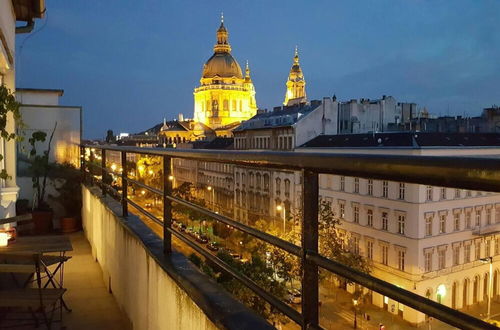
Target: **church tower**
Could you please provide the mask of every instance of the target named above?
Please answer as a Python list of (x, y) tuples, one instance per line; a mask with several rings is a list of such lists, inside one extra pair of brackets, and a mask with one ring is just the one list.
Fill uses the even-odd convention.
[(231, 54), (231, 47), (228, 41), (228, 32), (224, 24), (223, 16), (221, 16), (221, 23), (216, 33), (216, 43), (214, 46), (214, 53), (203, 66), (202, 76), (200, 80), (200, 86), (194, 89), (194, 120), (202, 123), (213, 129), (225, 126), (234, 123), (249, 119), (256, 114), (257, 108), (255, 97), (255, 90), (251, 79), (248, 64), (247, 65), (244, 77), (240, 66), (236, 60)]
[(292, 67), (291, 67), (288, 79), (286, 83), (287, 91), (286, 89), (285, 99), (283, 103), (285, 106), (303, 103), (307, 102), (305, 86), (306, 84), (305, 79), (300, 66), (299, 60), (298, 50), (296, 46)]

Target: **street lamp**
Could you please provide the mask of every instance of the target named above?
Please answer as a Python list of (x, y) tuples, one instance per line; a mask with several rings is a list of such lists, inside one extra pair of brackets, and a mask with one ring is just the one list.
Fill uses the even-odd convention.
[(283, 233), (285, 233), (286, 229), (286, 211), (286, 207), (285, 207), (280, 204), (276, 206), (276, 210), (281, 213), (282, 210), (283, 212), (282, 211), (283, 216)]
[(357, 329), (357, 310), (358, 300), (356, 299), (351, 300), (353, 301), (354, 311), (354, 329)]
[(491, 257), (484, 258), (480, 258), (481, 262), (485, 263), (489, 263), (489, 283), (488, 296), (488, 300), (487, 315), (486, 320), (490, 319), (491, 311), (491, 305), (492, 287), (492, 283), (493, 285), (492, 278), (492, 265), (493, 257), (489, 256)]
[(212, 210), (215, 210), (214, 197), (214, 190), (212, 186), (208, 186), (207, 189), (207, 190), (212, 192)]

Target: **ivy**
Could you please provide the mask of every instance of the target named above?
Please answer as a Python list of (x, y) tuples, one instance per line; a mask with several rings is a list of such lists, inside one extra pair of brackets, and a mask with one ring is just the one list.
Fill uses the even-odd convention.
[[(20, 137), (14, 132), (9, 132), (7, 129), (7, 124), (9, 116), (12, 115), (13, 118), (18, 126), (22, 126), (22, 123), (20, 111), (20, 103), (16, 101), (15, 97), (8, 88), (4, 85), (0, 85), (0, 137), (7, 141), (14, 140), (20, 140)], [(0, 178), (5, 180), (11, 178), (5, 169), (0, 171)], [(0, 155), (0, 161), (4, 159), (3, 155)]]

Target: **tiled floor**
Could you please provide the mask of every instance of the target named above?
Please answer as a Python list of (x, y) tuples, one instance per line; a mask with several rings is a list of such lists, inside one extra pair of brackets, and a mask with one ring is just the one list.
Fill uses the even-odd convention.
[(69, 330), (91, 329), (93, 330), (132, 329), (131, 325), (126, 316), (119, 308), (112, 294), (109, 293), (103, 281), (102, 272), (99, 265), (92, 256), (91, 252), (91, 248), (83, 233), (80, 232), (70, 235), (74, 251), (68, 254), (73, 257), (66, 263), (64, 272), (65, 276), (64, 281), (64, 285), (67, 289), (65, 296), (65, 300), (68, 305), (72, 309), (72, 313), (63, 312), (63, 319), (62, 326)]

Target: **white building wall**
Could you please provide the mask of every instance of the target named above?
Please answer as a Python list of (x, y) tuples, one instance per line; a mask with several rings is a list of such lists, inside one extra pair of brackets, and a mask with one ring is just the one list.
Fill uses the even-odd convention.
[(299, 146), (322, 134), (337, 134), (338, 120), (338, 102), (331, 99), (332, 98), (325, 97), (317, 108), (313, 110), (295, 124), (295, 146)]
[[(433, 200), (427, 200), (427, 186), (405, 183), (404, 200), (399, 199), (399, 182), (388, 182), (388, 196), (383, 198), (383, 180), (373, 180), (373, 195), (368, 195), (368, 179), (359, 178), (359, 192), (355, 192), (355, 178), (344, 176), (344, 190), (341, 192), (341, 177), (332, 175), (320, 175), (320, 196), (332, 202), (336, 214), (340, 216), (340, 204), (344, 205), (344, 219), (341, 228), (359, 239), (360, 253), (366, 257), (368, 240), (374, 242), (373, 257), (373, 275), (423, 296), (430, 292), (429, 298), (438, 301), (437, 290), (440, 285), (444, 286), (447, 294), (441, 297), (441, 302), (451, 307), (460, 308), (484, 301), (485, 278), (489, 266), (476, 259), (475, 251), (476, 243), (480, 250), (479, 258), (493, 256), (493, 268), (496, 273), (494, 281), (494, 295), (500, 295), (499, 269), (500, 265), (500, 222), (500, 194), (460, 190), (460, 196), (455, 196), (455, 189), (446, 188), (446, 199), (441, 198), (441, 187), (433, 187)], [(390, 311), (393, 304), (395, 315), (402, 309), (403, 318), (417, 325), (425, 321), (425, 315), (388, 299), (385, 306), (383, 296), (373, 293), (373, 303)], [(462, 148), (461, 154), (500, 154), (500, 148)], [(456, 154), (456, 150), (434, 148), (430, 150), (419, 149), (417, 153), (439, 155)], [(398, 234), (398, 215), (405, 215), (405, 227), (404, 234)], [(466, 228), (464, 210), (472, 210), (472, 227)], [(405, 251), (404, 262), (404, 271), (399, 269), (398, 251)], [(425, 252), (432, 251), (432, 264), (430, 269), (426, 269)], [(433, 216), (431, 236), (426, 231), (426, 218)], [(479, 228), (475, 226), (475, 210), (481, 211), (481, 220)], [(388, 216), (387, 231), (382, 226), (382, 212), (386, 212)], [(387, 264), (383, 264), (382, 246), (388, 246)], [(475, 277), (479, 278), (476, 296), (473, 300), (473, 281)], [(440, 233), (440, 215), (445, 215), (445, 231)], [(463, 304), (464, 285), (469, 281), (466, 305)], [(373, 226), (368, 225), (368, 209), (373, 211)], [(459, 227), (455, 231), (454, 222), (454, 212), (459, 214)], [(471, 245), (470, 260), (465, 260), (465, 247)], [(354, 207), (359, 208), (359, 223), (354, 222)], [(454, 265), (453, 247), (458, 248), (458, 263)], [(444, 265), (439, 264), (439, 250), (444, 250)], [(487, 223), (486, 208), (490, 209), (490, 224)], [(345, 149), (341, 152), (359, 152), (359, 150)], [(486, 251), (487, 241), (491, 241), (490, 250)], [(371, 149), (372, 153), (388, 152)], [(406, 149), (406, 153), (415, 153), (415, 150)], [(452, 294), (454, 282), (456, 286), (455, 294)]]

